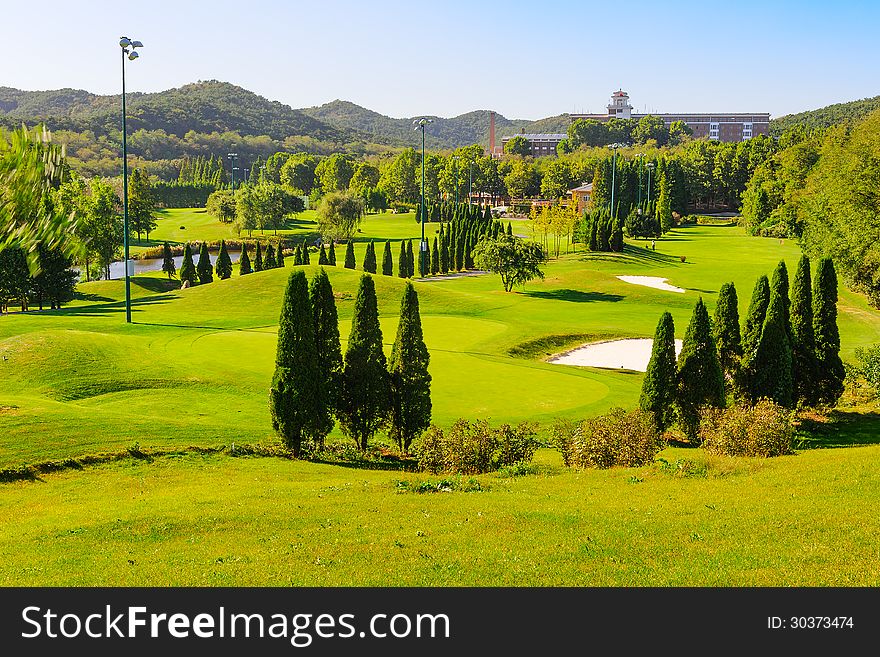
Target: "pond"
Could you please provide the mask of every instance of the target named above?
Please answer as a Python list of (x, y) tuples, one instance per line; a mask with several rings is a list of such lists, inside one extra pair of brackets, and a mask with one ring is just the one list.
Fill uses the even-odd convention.
[[(134, 259), (134, 274), (137, 275), (162, 270), (163, 258), (153, 258), (149, 259)], [(123, 261), (112, 262), (110, 269), (111, 279), (117, 279), (124, 278), (124, 268)], [(215, 265), (220, 250), (209, 251), (209, 255), (212, 265)], [(228, 252), (232, 263), (237, 262), (240, 256), (240, 251), (231, 251)], [(183, 261), (183, 255), (173, 257), (173, 259), (178, 272)], [(198, 253), (194, 253), (193, 258), (194, 265), (198, 263)]]

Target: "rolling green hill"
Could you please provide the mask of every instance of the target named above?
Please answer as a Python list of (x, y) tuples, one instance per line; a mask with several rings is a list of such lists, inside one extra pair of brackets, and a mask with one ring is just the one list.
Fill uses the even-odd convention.
[(821, 108), (788, 115), (772, 119), (770, 124), (771, 134), (777, 136), (788, 129), (797, 126), (802, 126), (808, 128), (824, 128), (841, 123), (857, 121), (876, 109), (880, 109), (880, 95), (874, 97), (831, 105)]

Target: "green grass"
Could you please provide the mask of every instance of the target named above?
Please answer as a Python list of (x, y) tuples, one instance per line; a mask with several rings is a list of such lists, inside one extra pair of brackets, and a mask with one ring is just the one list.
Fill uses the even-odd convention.
[[(818, 432), (811, 446), (856, 443), (867, 447), (809, 451), (774, 461), (712, 461), (707, 476), (679, 478), (657, 468), (582, 473), (562, 472), (553, 453), (540, 454), (546, 466), (538, 475), (511, 478), (482, 477), (483, 492), (430, 494), (400, 493), (394, 479), (416, 480), (419, 476), (271, 459), (189, 455), (157, 459), (153, 464), (123, 462), (46, 476), (44, 481), (0, 485), (0, 514), (15, 531), (0, 531), (0, 583), (208, 584), (220, 583), (451, 584), (695, 584), (876, 583), (877, 549), (869, 539), (877, 523), (859, 510), (877, 506), (877, 456), (873, 417), (839, 425), (843, 434)], [(125, 449), (135, 443), (150, 448), (274, 443), (265, 396), (273, 367), (278, 311), (292, 260), (287, 267), (182, 290), (158, 274), (133, 279), (133, 325), (125, 325), (121, 281), (81, 284), (79, 298), (66, 309), (4, 316), (0, 326), (0, 468)], [(784, 258), (793, 272), (799, 253), (794, 243), (748, 237), (737, 227), (693, 226), (674, 230), (650, 252), (639, 242), (620, 254), (569, 254), (547, 264), (545, 278), (508, 295), (492, 275), (416, 283), (431, 362), (434, 421), (446, 426), (459, 417), (489, 417), (493, 423), (531, 420), (546, 426), (555, 417), (581, 417), (638, 402), (641, 374), (547, 364), (543, 358), (594, 336), (651, 336), (661, 312), (670, 310), (681, 338), (695, 302), (702, 295), (712, 311), (721, 283), (735, 281), (744, 315), (754, 280)], [(842, 289), (839, 310), (844, 358), (851, 358), (855, 348), (880, 341), (880, 316), (858, 295)], [(419, 227), (408, 214), (368, 216), (356, 243), (359, 264), (368, 241), (417, 237)], [(403, 280), (377, 276), (376, 285), (386, 349), (393, 339)], [(328, 268), (338, 303), (343, 340), (348, 335), (359, 271)], [(168, 211), (164, 236), (183, 222), (202, 240), (219, 227), (193, 211)], [(659, 275), (688, 291), (678, 295), (619, 282), (617, 274)], [(670, 450), (665, 459), (705, 459), (700, 454)]]

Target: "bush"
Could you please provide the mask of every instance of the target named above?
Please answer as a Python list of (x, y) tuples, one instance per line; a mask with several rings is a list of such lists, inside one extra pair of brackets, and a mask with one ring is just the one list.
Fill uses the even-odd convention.
[(852, 373), (864, 378), (876, 393), (880, 393), (880, 344), (876, 344), (865, 348), (856, 348), (855, 353), (858, 363), (855, 367), (851, 367)]
[(485, 420), (470, 421), (460, 419), (446, 432), (432, 424), (415, 445), (420, 469), (434, 473), (447, 472), (463, 474), (481, 474), (516, 464), (530, 462), (538, 446), (534, 426), (529, 423), (521, 423), (515, 426), (505, 424), (493, 430)]
[(605, 414), (578, 422), (570, 421), (557, 421), (552, 430), (565, 466), (583, 468), (607, 468), (615, 466), (636, 467), (651, 463), (656, 455), (663, 447), (662, 436), (656, 431), (653, 414), (640, 410), (626, 411), (616, 407)]
[(769, 457), (793, 453), (792, 449), (795, 433), (792, 421), (792, 412), (768, 399), (761, 399), (753, 406), (739, 405), (724, 409), (710, 408), (705, 409), (701, 418), (700, 435), (702, 439), (702, 445), (708, 452), (733, 456), (754, 456)]

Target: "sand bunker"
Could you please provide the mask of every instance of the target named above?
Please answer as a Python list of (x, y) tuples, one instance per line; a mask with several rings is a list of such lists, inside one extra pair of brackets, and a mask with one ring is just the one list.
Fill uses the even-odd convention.
[[(644, 372), (650, 359), (653, 343), (653, 339), (621, 339), (617, 340), (586, 344), (578, 348), (550, 359), (549, 363), (616, 369), (623, 369)], [(676, 354), (680, 353), (682, 346), (682, 340), (675, 340)]]
[(616, 278), (628, 283), (650, 287), (661, 290), (679, 293), (685, 293), (684, 289), (668, 284), (666, 278), (643, 276), (627, 276), (621, 275)]

